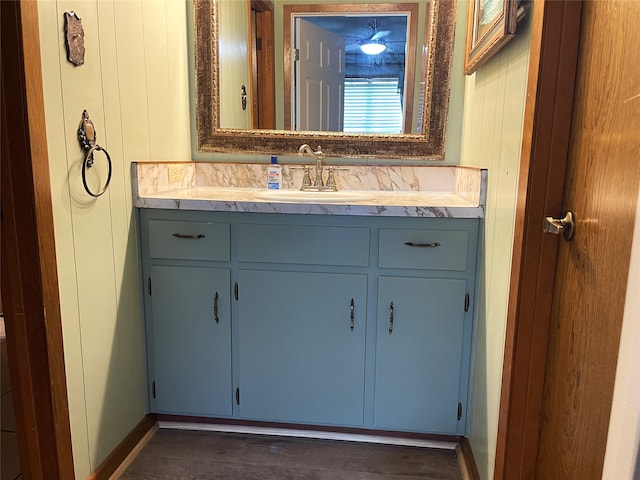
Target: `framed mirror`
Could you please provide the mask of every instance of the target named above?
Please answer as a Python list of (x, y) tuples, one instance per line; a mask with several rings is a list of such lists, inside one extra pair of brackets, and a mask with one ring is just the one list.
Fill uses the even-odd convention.
[[(421, 159), (443, 160), (449, 96), (449, 84), (455, 23), (456, 0), (437, 0), (421, 5), (423, 14), (416, 14), (418, 3), (405, 3), (332, 5), (321, 2), (316, 7), (309, 3), (302, 5), (272, 3), (267, 0), (194, 0), (197, 146), (199, 151), (210, 152), (294, 155), (302, 143), (321, 146), (328, 157)], [(331, 58), (342, 58), (342, 67), (347, 76), (338, 91), (378, 82), (382, 78), (395, 86), (384, 88), (395, 94), (400, 126), (386, 127), (381, 131), (365, 126), (348, 127), (345, 113), (355, 110), (343, 103), (351, 99), (349, 91), (338, 107), (342, 124), (303, 123), (297, 120), (301, 105), (307, 105), (307, 100), (296, 97), (301, 75), (295, 69), (303, 48), (296, 44), (298, 23), (308, 22), (327, 30), (341, 19), (345, 17), (356, 23), (342, 27), (342, 50)], [(265, 62), (273, 71), (264, 80), (256, 76), (255, 68), (255, 10), (257, 6), (275, 38), (258, 41), (258, 48), (275, 45), (275, 61)], [(236, 39), (230, 39), (224, 28), (230, 3), (241, 6), (252, 14), (244, 21), (247, 31), (241, 31)], [(384, 56), (364, 55), (361, 46), (369, 43), (384, 45)], [(229, 80), (229, 73), (247, 69), (248, 86), (240, 80)], [(274, 117), (258, 121), (256, 112), (258, 103), (268, 105), (261, 110)], [(273, 90), (273, 94), (254, 95), (256, 85)], [(369, 97), (375, 102), (382, 95), (377, 91)], [(308, 110), (315, 116), (321, 107), (313, 107)], [(229, 117), (235, 115), (242, 119), (238, 123)]]

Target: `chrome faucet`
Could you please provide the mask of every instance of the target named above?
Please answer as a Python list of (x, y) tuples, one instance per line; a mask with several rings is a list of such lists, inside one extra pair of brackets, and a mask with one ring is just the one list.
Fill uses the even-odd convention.
[[(316, 158), (316, 168), (315, 166), (316, 173), (315, 180), (313, 186), (317, 190), (321, 189), (324, 185), (323, 178), (323, 160), (325, 155), (322, 151), (320, 145), (315, 152), (308, 144), (303, 144), (298, 151), (298, 155), (302, 156), (308, 154)], [(303, 190), (307, 186), (303, 184)]]

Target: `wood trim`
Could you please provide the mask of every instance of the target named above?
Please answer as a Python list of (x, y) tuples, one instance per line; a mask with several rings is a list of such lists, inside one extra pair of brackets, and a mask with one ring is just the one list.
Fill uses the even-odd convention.
[[(250, 0), (250, 27), (251, 64), (252, 118), (251, 129), (275, 129), (276, 110), (275, 105), (275, 65), (273, 4), (269, 1), (259, 0)], [(256, 49), (258, 40), (260, 39), (260, 49)]]
[(143, 446), (142, 443), (148, 441), (157, 428), (157, 416), (154, 414), (147, 414), (96, 469), (88, 478), (88, 480), (108, 480), (129, 459), (131, 453), (139, 450)]
[(480, 476), (473, 454), (469, 440), (464, 436), (456, 448), (456, 452), (463, 480), (480, 480)]
[(2, 134), (2, 288), (10, 371), (23, 476), (32, 479), (74, 478), (65, 371), (52, 208), (41, 67), (37, 3), (23, 0), (19, 2), (1, 2), (2, 30)]
[(533, 3), (531, 48), (517, 202), (501, 396), (494, 479), (534, 478), (540, 424), (547, 348), (558, 242), (557, 238), (543, 235), (541, 224), (545, 215), (560, 215), (571, 123), (582, 6), (580, 2), (570, 1), (546, 0)]

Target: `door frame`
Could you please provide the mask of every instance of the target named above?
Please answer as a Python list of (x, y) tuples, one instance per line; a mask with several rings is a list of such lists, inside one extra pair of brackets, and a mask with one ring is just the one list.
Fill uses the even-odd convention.
[(533, 2), (530, 56), (515, 224), (499, 416), (494, 479), (534, 478), (540, 429), (547, 350), (550, 336), (549, 330), (559, 237), (544, 234), (542, 228), (543, 218), (548, 215), (560, 217), (570, 136), (581, 24), (582, 2), (568, 0), (541, 0)]
[(72, 451), (64, 357), (48, 157), (41, 67), (37, 1), (1, 1), (2, 29), (1, 159), (2, 203), (2, 290), (6, 324), (8, 357), (23, 478), (38, 479), (56, 478), (65, 479), (75, 478)]
[(274, 20), (273, 3), (269, 0), (249, 0), (249, 7), (250, 17), (249, 21), (250, 29), (249, 45), (250, 49), (251, 95), (252, 110), (251, 129), (275, 129), (275, 119), (276, 115), (275, 106), (275, 67), (274, 44)]

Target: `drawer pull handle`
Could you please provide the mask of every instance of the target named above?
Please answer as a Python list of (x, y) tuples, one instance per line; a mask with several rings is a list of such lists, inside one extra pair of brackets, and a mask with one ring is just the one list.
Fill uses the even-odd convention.
[(214, 319), (217, 325), (218, 323), (219, 325), (218, 307), (218, 303), (219, 297), (218, 292), (216, 292), (214, 298)]
[(177, 238), (184, 239), (200, 239), (205, 238), (206, 234), (187, 234), (173, 233), (172, 235)]
[(355, 303), (353, 298), (352, 297), (350, 304), (350, 331), (354, 331), (354, 313)]
[(394, 315), (394, 304), (392, 301), (390, 304), (390, 311), (389, 326), (388, 331), (390, 335), (391, 335), (393, 331)]
[(404, 244), (411, 247), (426, 248), (435, 248), (440, 246), (441, 244), (436, 242), (432, 243), (421, 243), (405, 242)]

